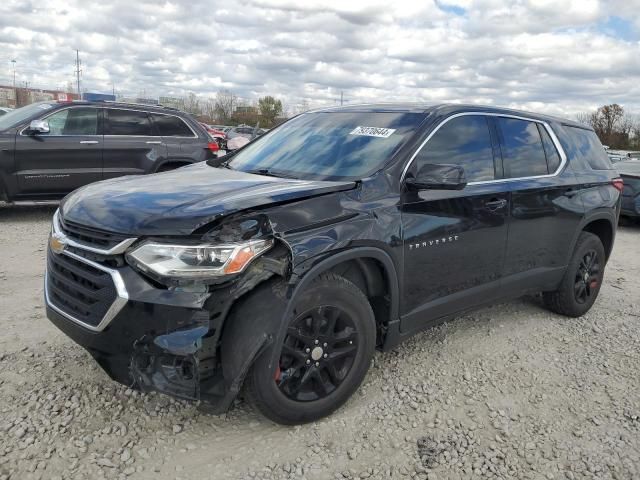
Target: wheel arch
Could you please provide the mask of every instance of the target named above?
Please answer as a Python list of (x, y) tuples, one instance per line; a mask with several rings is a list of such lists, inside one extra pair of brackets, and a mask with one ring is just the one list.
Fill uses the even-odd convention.
[(583, 232), (589, 232), (599, 237), (603, 244), (605, 251), (606, 260), (608, 260), (612, 251), (615, 238), (616, 228), (616, 219), (614, 214), (610, 212), (598, 212), (584, 218), (580, 224), (573, 239), (567, 262), (569, 261), (577, 243), (579, 235)]
[[(385, 251), (374, 247), (358, 247), (335, 253), (321, 260), (306, 270), (293, 274), (289, 281), (282, 277), (274, 277), (261, 283), (238, 299), (231, 308), (235, 313), (233, 322), (229, 322), (229, 316), (225, 319), (221, 339), (221, 361), (224, 374), (227, 392), (225, 404), (228, 405), (239, 391), (248, 370), (268, 347), (284, 339), (287, 325), (283, 320), (291, 315), (297, 298), (312, 281), (323, 273), (348, 262), (354, 262), (360, 266), (364, 263), (364, 276), (374, 276), (371, 265), (366, 262), (377, 261), (385, 270), (390, 299), (389, 316), (390, 322), (397, 318), (399, 309), (399, 287), (397, 275), (392, 259)], [(271, 364), (278, 361), (279, 352), (274, 350), (267, 360)], [(371, 279), (368, 287), (375, 288), (375, 280)], [(265, 309), (266, 303), (270, 307)]]
[[(362, 275), (365, 288), (364, 292), (368, 297), (379, 296), (380, 292), (378, 282), (376, 268), (381, 268), (385, 289), (389, 297), (389, 321), (399, 317), (399, 284), (396, 269), (392, 259), (384, 250), (374, 247), (358, 247), (352, 249), (340, 251), (327, 257), (314, 265), (303, 273), (297, 273), (299, 279), (291, 295), (289, 306), (291, 306), (297, 295), (319, 275), (328, 271), (338, 271), (339, 267), (353, 265), (357, 267)], [(345, 275), (349, 280), (354, 281), (353, 276)], [(355, 281), (356, 285), (362, 288), (362, 283)]]
[(155, 165), (153, 169), (150, 173), (157, 173), (161, 171), (164, 167), (169, 166), (173, 166), (174, 168), (178, 168), (189, 165), (195, 163), (191, 160), (187, 159), (167, 159)]

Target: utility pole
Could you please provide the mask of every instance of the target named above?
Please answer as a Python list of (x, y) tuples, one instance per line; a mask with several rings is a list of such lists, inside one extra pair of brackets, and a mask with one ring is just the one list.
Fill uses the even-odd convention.
[(81, 62), (79, 56), (79, 52), (80, 51), (76, 50), (76, 68), (77, 86), (78, 99), (82, 100), (82, 95), (80, 86), (81, 64)]
[(16, 85), (16, 61), (17, 60), (13, 59), (11, 61), (13, 65), (13, 85), (15, 100), (14, 98), (15, 103), (14, 107), (18, 109), (18, 97)]
[(16, 86), (16, 61), (17, 60), (13, 59), (11, 61), (13, 65), (13, 87), (15, 90)]

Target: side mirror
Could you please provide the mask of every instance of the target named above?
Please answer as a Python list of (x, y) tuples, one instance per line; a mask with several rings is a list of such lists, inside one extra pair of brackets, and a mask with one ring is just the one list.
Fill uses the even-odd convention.
[(462, 190), (467, 184), (467, 182), (464, 170), (461, 166), (449, 164), (426, 164), (420, 168), (416, 176), (406, 179), (405, 183), (408, 187), (419, 190), (429, 189), (440, 190)]
[(50, 128), (48, 122), (45, 120), (32, 120), (29, 126), (29, 134), (46, 134), (50, 132)]

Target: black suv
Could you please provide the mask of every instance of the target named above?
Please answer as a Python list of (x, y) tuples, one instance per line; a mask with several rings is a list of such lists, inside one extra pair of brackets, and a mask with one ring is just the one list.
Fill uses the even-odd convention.
[(168, 170), (214, 157), (210, 138), (200, 125), (187, 114), (173, 109), (143, 105), (106, 102), (40, 102), (18, 109), (0, 117), (0, 200), (10, 201), (58, 199), (77, 188), (96, 181), (126, 175), (152, 173)]
[(114, 380), (145, 390), (155, 390), (188, 399), (201, 399), (216, 411), (226, 410), (244, 384), (247, 398), (271, 420), (287, 424), (307, 422), (328, 414), (345, 402), (364, 379), (375, 349), (388, 350), (418, 331), (480, 305), (540, 292), (551, 311), (578, 317), (590, 309), (598, 294), (615, 235), (623, 186), (593, 130), (575, 122), (510, 110), (472, 106), (366, 105), (316, 111), (297, 116), (219, 162), (207, 162), (143, 178), (123, 178), (93, 184), (67, 196), (54, 216), (48, 254), (45, 291), (48, 318), (92, 354)]
[(624, 188), (622, 198), (621, 215), (635, 219), (640, 219), (640, 161), (636, 160), (627, 160), (616, 164), (615, 167), (619, 173), (624, 183)]

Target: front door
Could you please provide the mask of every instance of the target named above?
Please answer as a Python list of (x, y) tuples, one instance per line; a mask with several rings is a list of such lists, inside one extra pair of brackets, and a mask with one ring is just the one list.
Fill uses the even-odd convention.
[(440, 128), (418, 153), (408, 171), (407, 176), (414, 175), (423, 164), (457, 164), (464, 168), (468, 184), (463, 190), (451, 191), (440, 190), (404, 191), (401, 209), (404, 247), (404, 263), (401, 330), (408, 333), (436, 321), (440, 318), (497, 298), (504, 259), (508, 227), (509, 193), (502, 182), (493, 182), (502, 175), (493, 126), (487, 117), (478, 114), (453, 117)]
[(38, 195), (55, 196), (62, 196), (81, 186), (102, 179), (102, 154), (103, 138), (101, 129), (100, 108), (77, 106), (62, 109), (41, 118), (49, 123), (49, 133), (28, 134), (28, 130), (17, 133), (15, 149), (16, 172), (20, 195), (37, 197)]

